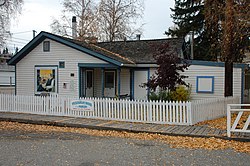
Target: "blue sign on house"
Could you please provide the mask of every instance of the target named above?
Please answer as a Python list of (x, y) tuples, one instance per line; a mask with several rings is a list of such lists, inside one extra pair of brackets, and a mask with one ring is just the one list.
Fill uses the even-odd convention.
[(94, 111), (94, 102), (90, 100), (72, 100), (71, 103), (71, 110), (76, 111)]

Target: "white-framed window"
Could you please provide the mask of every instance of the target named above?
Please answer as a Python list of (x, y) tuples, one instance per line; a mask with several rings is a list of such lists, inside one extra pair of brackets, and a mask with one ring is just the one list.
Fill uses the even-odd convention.
[(48, 93), (57, 93), (58, 86), (57, 83), (58, 73), (57, 67), (53, 66), (36, 66), (35, 69), (35, 94)]

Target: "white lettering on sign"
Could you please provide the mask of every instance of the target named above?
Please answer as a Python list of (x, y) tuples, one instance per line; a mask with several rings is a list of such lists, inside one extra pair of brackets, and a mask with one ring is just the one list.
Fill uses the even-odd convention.
[(90, 100), (72, 100), (71, 103), (71, 110), (76, 111), (94, 111), (94, 102)]

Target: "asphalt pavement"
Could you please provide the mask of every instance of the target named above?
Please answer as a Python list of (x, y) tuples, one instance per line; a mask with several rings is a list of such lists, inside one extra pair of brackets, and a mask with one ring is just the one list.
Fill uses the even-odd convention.
[(237, 152), (231, 149), (219, 150), (194, 149), (182, 148), (174, 148), (167, 144), (159, 141), (147, 140), (141, 140), (129, 138), (106, 137), (92, 136), (83, 134), (59, 132), (46, 132), (2, 130), (0, 132), (0, 166), (52, 166), (135, 166), (174, 166), (172, 165), (198, 166), (202, 165), (209, 166), (213, 166), (217, 165), (222, 166), (229, 166), (233, 165), (242, 166), (249, 166), (250, 154)]

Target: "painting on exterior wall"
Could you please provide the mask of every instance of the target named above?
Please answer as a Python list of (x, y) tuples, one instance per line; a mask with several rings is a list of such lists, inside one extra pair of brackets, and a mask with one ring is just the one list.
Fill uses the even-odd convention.
[(57, 93), (57, 67), (35, 67), (35, 77), (36, 75), (35, 82), (36, 82), (35, 91), (36, 94), (45, 93)]

